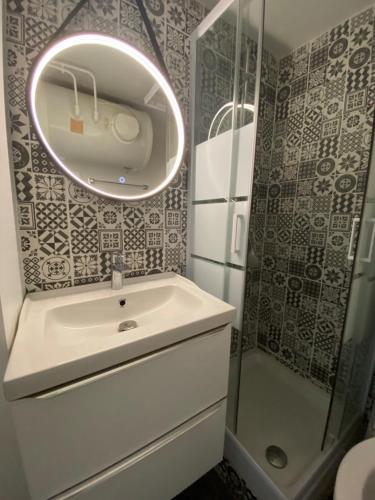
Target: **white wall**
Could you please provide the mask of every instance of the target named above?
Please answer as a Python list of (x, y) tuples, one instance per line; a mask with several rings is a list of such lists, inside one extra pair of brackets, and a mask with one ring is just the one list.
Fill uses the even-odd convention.
[[(12, 417), (10, 411), (9, 403), (4, 398), (2, 383), (0, 389), (0, 500), (29, 500), (29, 496), (20, 455)], [(0, 376), (2, 381), (8, 356), (7, 346), (5, 340), (3, 319), (0, 309)]]
[[(2, 382), (11, 343), (14, 336), (19, 312), (24, 294), (20, 270), (16, 231), (16, 220), (13, 199), (13, 192), (9, 164), (4, 97), (3, 52), (3, 13), (4, 3), (0, 9), (0, 229), (1, 233), (0, 244), (0, 381)], [(1, 382), (0, 389), (0, 500), (25, 500), (29, 498), (9, 405), (5, 399)]]
[[(3, 63), (4, 54), (2, 30), (1, 29), (0, 46), (0, 226), (1, 230), (0, 247), (0, 293), (6, 341), (8, 349), (12, 343), (20, 307), (24, 294), (20, 268), (16, 231), (16, 222), (13, 198), (13, 186), (9, 164), (5, 107)], [(3, 26), (2, 12), (0, 12), (0, 25)]]

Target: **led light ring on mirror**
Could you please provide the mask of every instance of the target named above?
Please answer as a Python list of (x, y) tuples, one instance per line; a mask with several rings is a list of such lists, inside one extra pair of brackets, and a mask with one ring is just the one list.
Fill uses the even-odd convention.
[[(182, 114), (178, 103), (170, 85), (164, 76), (156, 66), (142, 53), (127, 43), (115, 38), (105, 35), (88, 33), (70, 36), (60, 40), (49, 47), (38, 59), (32, 72), (28, 95), (33, 123), (38, 134), (48, 152), (55, 162), (71, 177), (78, 183), (90, 190), (104, 196), (122, 200), (138, 200), (150, 197), (160, 192), (168, 186), (176, 174), (182, 161), (184, 149), (185, 135)], [(52, 59), (65, 50), (82, 44), (93, 45), (97, 44), (117, 50), (132, 58), (143, 66), (146, 71), (155, 79), (160, 87), (163, 91), (170, 105), (176, 122), (178, 142), (177, 151), (171, 171), (161, 184), (152, 190), (144, 194), (136, 195), (121, 195), (111, 194), (96, 187), (84, 181), (72, 172), (59, 158), (50, 146), (43, 132), (38, 119), (36, 109), (36, 91), (39, 80), (46, 66), (50, 63)]]

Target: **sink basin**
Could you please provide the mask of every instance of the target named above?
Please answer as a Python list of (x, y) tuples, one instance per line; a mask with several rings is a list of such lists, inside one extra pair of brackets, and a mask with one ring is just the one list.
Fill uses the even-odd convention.
[[(122, 290), (113, 291), (108, 283), (98, 284), (62, 290), (36, 293), (27, 296), (22, 307), (19, 324), (4, 379), (4, 391), (7, 398), (12, 400), (43, 391), (155, 351), (231, 322), (234, 318), (235, 308), (205, 292), (187, 279), (172, 273), (166, 273), (151, 277), (127, 279)], [(125, 331), (119, 331), (119, 325), (130, 320), (135, 327)]]
[[(201, 301), (182, 287), (174, 285), (166, 285), (156, 288), (147, 288), (143, 290), (125, 292), (125, 290), (114, 293), (109, 297), (98, 298), (80, 303), (75, 303), (53, 308), (47, 311), (45, 323), (45, 329), (48, 339), (61, 345), (75, 344), (81, 342), (88, 342), (94, 337), (117, 335), (119, 324), (125, 321), (135, 320), (139, 329), (151, 324), (154, 328), (182, 315), (188, 315), (190, 311), (197, 309), (202, 305)], [(124, 298), (126, 303), (123, 307), (118, 303)]]
[(373, 500), (375, 497), (375, 437), (364, 441), (353, 447), (345, 456), (341, 463), (337, 474), (335, 487), (334, 500)]

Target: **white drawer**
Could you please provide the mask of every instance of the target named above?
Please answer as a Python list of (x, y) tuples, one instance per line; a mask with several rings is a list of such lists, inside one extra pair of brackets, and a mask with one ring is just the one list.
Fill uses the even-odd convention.
[(172, 498), (187, 487), (213, 467), (222, 459), (223, 453), (226, 405), (224, 401), (199, 415), (126, 460), (121, 462), (72, 489), (54, 497), (54, 500), (67, 500), (73, 498), (77, 500), (167, 500)]
[(113, 369), (38, 396), (22, 399), (11, 403), (23, 461), (32, 499), (43, 500), (63, 491), (127, 457), (223, 398), (227, 395), (230, 339), (230, 326), (221, 330), (208, 333)]

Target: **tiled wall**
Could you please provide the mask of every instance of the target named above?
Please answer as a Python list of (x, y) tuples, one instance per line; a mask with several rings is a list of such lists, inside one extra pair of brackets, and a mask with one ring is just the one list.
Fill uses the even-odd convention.
[[(220, 17), (198, 42), (197, 47), (197, 60), (200, 64), (197, 74), (196, 113), (196, 144), (207, 140), (210, 127), (215, 116), (222, 106), (233, 101), (235, 73), (236, 49), (236, 27)], [(242, 33), (241, 44), (238, 102), (242, 102), (245, 84), (247, 80), (247, 94), (243, 102), (250, 104), (254, 104), (257, 55), (257, 42)], [(218, 125), (223, 115), (222, 113), (215, 122), (211, 134), (211, 138), (232, 128), (232, 114), (230, 113), (222, 122), (219, 129)], [(253, 117), (250, 113), (245, 113), (242, 125), (252, 122)], [(265, 51), (264, 58), (265, 64), (269, 64), (269, 54)]]
[[(258, 234), (262, 242), (257, 323), (257, 345), (297, 372), (329, 391), (332, 384), (350, 283), (350, 267), (347, 256), (353, 217), (360, 214), (366, 182), (373, 119), (375, 79), (373, 65), (374, 55), (374, 9), (368, 9), (337, 26), (281, 60), (279, 66), (272, 148), (271, 167), (269, 171), (266, 213), (258, 215), (265, 224), (264, 235)], [(263, 208), (265, 201), (265, 189), (263, 184), (255, 198)], [(269, 141), (270, 124), (262, 134), (262, 140)], [(265, 167), (263, 183), (267, 182), (268, 167)]]
[[(25, 285), (28, 291), (42, 290), (90, 283), (110, 279), (110, 251), (122, 251), (126, 259), (126, 274), (133, 276), (170, 270), (184, 273), (186, 232), (187, 163), (182, 168), (169, 188), (162, 193), (146, 201), (137, 203), (123, 203), (95, 196), (70, 181), (49, 159), (30, 126), (25, 99), (26, 82), (31, 63), (76, 3), (72, 0), (54, 0), (47, 2), (40, 0), (6, 0), (6, 86), (20, 224), (20, 233)], [(182, 108), (188, 130), (189, 77), (189, 35), (205, 15), (203, 6), (195, 0), (144, 0), (151, 19), (170, 74), (173, 85)], [(150, 57), (154, 57), (142, 20), (134, 2), (122, 0), (91, 0), (66, 31), (98, 31), (117, 36), (145, 51)]]
[(254, 172), (251, 213), (249, 231), (248, 253), (246, 279), (245, 301), (242, 346), (243, 350), (248, 350), (255, 347), (257, 343), (257, 329), (259, 305), (260, 280), (263, 257), (263, 245), (266, 227), (266, 217), (268, 182), (271, 165), (272, 144), (278, 72), (278, 61), (269, 51), (263, 51), (258, 123), (257, 124), (257, 135), (255, 155)]
[[(201, 37), (197, 43), (197, 60), (199, 65), (196, 70), (196, 76), (195, 129), (195, 145), (207, 140), (210, 127), (213, 119), (218, 110), (225, 104), (233, 100), (234, 69), (235, 53), (235, 33), (236, 29), (234, 25), (230, 24), (220, 17), (205, 34)], [(228, 123), (230, 123), (230, 115), (225, 124), (219, 131), (223, 132), (228, 129)]]

